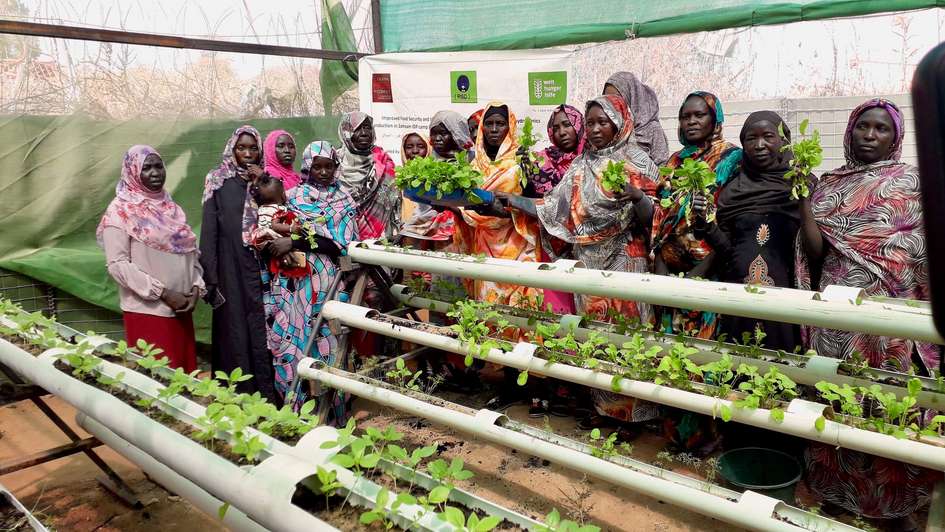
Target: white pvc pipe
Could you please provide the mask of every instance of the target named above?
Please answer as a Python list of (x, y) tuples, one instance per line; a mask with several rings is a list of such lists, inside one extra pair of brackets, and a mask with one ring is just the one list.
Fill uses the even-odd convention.
[[(814, 428), (815, 421), (828, 406), (801, 400), (793, 400), (785, 411), (783, 422), (778, 423), (771, 419), (771, 410), (735, 408), (731, 401), (641, 381), (622, 379), (619, 384), (619, 391), (612, 388), (612, 375), (592, 370), (559, 363), (550, 363), (534, 355), (535, 344), (518, 343), (511, 353), (492, 348), (486, 357), (488, 361), (521, 370), (620, 394), (647, 400), (715, 417), (719, 415), (721, 404), (731, 408), (733, 421), (859, 451), (945, 472), (945, 448), (912, 440), (904, 440), (826, 420), (824, 430), (819, 432)], [(329, 300), (322, 309), (326, 319), (336, 319), (352, 327), (463, 355), (469, 350), (460, 340), (370, 319), (367, 314), (377, 312), (367, 308)]]
[[(77, 409), (105, 425), (118, 436), (129, 441), (134, 441), (141, 450), (201, 487), (215, 497), (228, 502), (270, 530), (291, 532), (297, 530), (332, 531), (336, 529), (291, 503), (272, 496), (273, 490), (266, 484), (279, 484), (278, 472), (269, 468), (267, 476), (252, 473), (265, 465), (266, 461), (253, 469), (242, 469), (187, 438), (153, 420), (116, 398), (73, 378), (0, 338), (0, 360), (29, 381), (60, 397)], [(296, 463), (285, 466), (304, 470), (307, 466), (303, 461), (295, 459)], [(280, 455), (269, 460), (278, 459), (291, 462), (292, 457)]]
[[(685, 342), (700, 350), (688, 357), (696, 363), (704, 364), (718, 360), (724, 352), (731, 356), (735, 368), (741, 363), (756, 366), (760, 373), (765, 373), (771, 366), (798, 383), (812, 386), (823, 380), (840, 385), (845, 384), (867, 388), (878, 384), (885, 393), (893, 393), (900, 399), (908, 394), (907, 388), (838, 373), (840, 360), (820, 356), (806, 357), (787, 354), (785, 358), (797, 363), (806, 362), (804, 368), (757, 358), (751, 358), (739, 355), (732, 344), (722, 344), (720, 351), (711, 351), (717, 347), (717, 342), (695, 338), (686, 338)], [(418, 308), (444, 313), (452, 308), (451, 304), (443, 301), (411, 295), (405, 285), (394, 285), (390, 292), (400, 302)], [(566, 333), (569, 329), (577, 340), (587, 340), (592, 332), (618, 346), (631, 340), (631, 336), (579, 326), (571, 328), (562, 325), (558, 333)], [(922, 389), (916, 397), (917, 405), (925, 408), (942, 409), (945, 398), (945, 394)], [(527, 318), (502, 312), (498, 308), (499, 317), (488, 321), (492, 322), (503, 319), (519, 329), (534, 331), (536, 327)], [(661, 341), (653, 332), (641, 332), (647, 346), (659, 345), (664, 347), (675, 341), (675, 337), (667, 336)], [(915, 377), (878, 370), (883, 378), (895, 377), (904, 380)], [(560, 316), (562, 322), (579, 323), (582, 317), (574, 315)], [(761, 349), (761, 354), (772, 359), (777, 357), (776, 351)]]
[(796, 324), (802, 324), (902, 338), (909, 338), (945, 345), (945, 340), (936, 329), (929, 309), (865, 300), (857, 305), (857, 295), (836, 297), (826, 295), (838, 292), (846, 295), (846, 290), (826, 290), (822, 293), (783, 288), (762, 287), (755, 293), (748, 292), (742, 285), (627, 272), (612, 272), (575, 267), (574, 260), (549, 264), (468, 258), (450, 258), (444, 253), (385, 247), (369, 242), (353, 242), (348, 248), (348, 257), (357, 262), (483, 280), (635, 301), (670, 307), (694, 309)]
[[(137, 465), (157, 483), (173, 493), (182, 497), (208, 516), (216, 520), (219, 520), (219, 510), (224, 502), (214, 497), (192, 482), (181, 476), (125, 440), (119, 437), (99, 422), (81, 412), (76, 415), (76, 420), (79, 425), (106, 445)], [(223, 522), (229, 529), (244, 532), (266, 532), (265, 528), (248, 518), (243, 512), (236, 508), (230, 508), (224, 515)]]
[(681, 485), (618, 466), (610, 462), (495, 425), (501, 415), (484, 409), (473, 416), (418, 400), (407, 396), (311, 367), (318, 361), (307, 357), (298, 364), (299, 375), (355, 395), (475, 436), (487, 441), (522, 451), (612, 483), (725, 522), (755, 530), (774, 531), (798, 531), (803, 529), (772, 517), (773, 511), (784, 502), (747, 491), (737, 503), (691, 487)]

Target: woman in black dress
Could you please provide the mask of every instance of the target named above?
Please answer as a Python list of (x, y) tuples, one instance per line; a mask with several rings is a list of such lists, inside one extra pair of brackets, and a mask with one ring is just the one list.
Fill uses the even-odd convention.
[[(770, 111), (757, 111), (747, 118), (740, 134), (743, 151), (739, 172), (725, 184), (717, 197), (716, 221), (708, 224), (705, 219), (705, 198), (696, 198), (693, 205), (696, 214), (695, 230), (705, 234), (705, 239), (717, 252), (717, 256), (727, 258), (715, 265), (720, 281), (759, 286), (794, 287), (794, 245), (800, 224), (799, 201), (791, 198), (791, 181), (784, 178), (793, 154), (780, 149), (790, 141), (790, 130), (777, 113)], [(757, 326), (765, 335), (762, 344), (766, 347), (790, 352), (800, 345), (799, 328), (795, 325), (735, 316), (722, 316), (719, 326), (729, 341), (742, 341), (745, 333), (753, 335)], [(779, 132), (779, 125), (784, 134), (784, 139)]]
[(250, 242), (250, 231), (255, 224), (256, 208), (248, 191), (252, 182), (263, 173), (262, 144), (259, 132), (251, 126), (241, 126), (230, 137), (223, 152), (221, 164), (207, 175), (203, 197), (203, 212), (200, 241), (200, 259), (207, 288), (206, 301), (214, 308), (212, 328), (212, 369), (229, 373), (238, 367), (254, 378), (238, 384), (239, 391), (249, 393), (259, 392), (270, 401), (276, 401), (273, 383), (272, 356), (268, 349), (262, 295), (261, 264)]

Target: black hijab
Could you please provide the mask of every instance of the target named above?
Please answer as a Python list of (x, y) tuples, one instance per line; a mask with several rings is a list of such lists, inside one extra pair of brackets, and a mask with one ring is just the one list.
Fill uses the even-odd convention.
[[(724, 186), (717, 199), (717, 220), (720, 226), (734, 222), (735, 218), (744, 214), (772, 214), (779, 213), (799, 221), (798, 201), (790, 198), (792, 182), (783, 176), (789, 169), (789, 162), (793, 157), (789, 150), (780, 154), (780, 161), (775, 167), (763, 170), (753, 167), (750, 160), (743, 150), (739, 173)], [(758, 111), (750, 114), (744, 124), (740, 134), (740, 141), (744, 147), (744, 139), (747, 129), (754, 123), (765, 120), (775, 125), (781, 124), (786, 138), (790, 141), (790, 131), (787, 125), (777, 113), (770, 111)]]

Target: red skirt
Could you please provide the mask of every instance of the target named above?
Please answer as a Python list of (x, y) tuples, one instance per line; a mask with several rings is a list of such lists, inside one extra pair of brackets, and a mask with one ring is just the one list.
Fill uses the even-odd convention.
[(167, 317), (131, 312), (123, 312), (123, 318), (126, 334), (126, 340), (129, 346), (133, 346), (141, 339), (163, 350), (162, 355), (167, 357), (171, 368), (181, 368), (188, 373), (197, 369), (196, 358), (195, 333), (191, 313), (181, 314), (174, 317)]

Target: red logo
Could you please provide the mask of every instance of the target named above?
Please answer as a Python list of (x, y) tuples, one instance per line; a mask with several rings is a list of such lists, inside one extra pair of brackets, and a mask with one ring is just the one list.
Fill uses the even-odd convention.
[(391, 78), (389, 73), (374, 73), (372, 76), (372, 101), (375, 103), (393, 103), (393, 99), (391, 83)]

